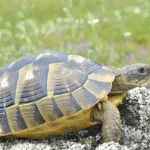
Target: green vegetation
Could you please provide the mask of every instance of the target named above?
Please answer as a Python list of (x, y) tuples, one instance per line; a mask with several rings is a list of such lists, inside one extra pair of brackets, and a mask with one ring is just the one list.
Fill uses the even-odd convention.
[(78, 54), (100, 62), (104, 64), (119, 66), (135, 62), (150, 62), (150, 0), (128, 0), (124, 1), (118, 0), (94, 0), (90, 1), (86, 0), (22, 0), (6, 0), (0, 2), (0, 65), (12, 62), (17, 58), (23, 55), (44, 52), (47, 48), (69, 53)]

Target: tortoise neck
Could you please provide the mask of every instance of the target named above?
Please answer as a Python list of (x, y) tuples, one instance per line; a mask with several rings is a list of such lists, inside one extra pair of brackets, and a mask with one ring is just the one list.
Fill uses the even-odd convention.
[(124, 93), (138, 86), (135, 84), (123, 83), (117, 82), (113, 82), (112, 84), (112, 88), (110, 94), (123, 93)]

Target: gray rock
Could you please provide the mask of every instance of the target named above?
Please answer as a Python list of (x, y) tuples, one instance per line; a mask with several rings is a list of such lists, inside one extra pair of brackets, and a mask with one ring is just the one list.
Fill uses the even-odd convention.
[(149, 150), (150, 148), (150, 91), (149, 91), (144, 88), (136, 88), (136, 89), (129, 91), (126, 99), (123, 104), (119, 106), (120, 114), (121, 112), (122, 122), (122, 126), (121, 139), (120, 143), (121, 144), (112, 142), (100, 144), (101, 140), (101, 137), (100, 130), (99, 126), (91, 127), (87, 129), (79, 131), (80, 132), (73, 132), (56, 137), (43, 140), (25, 140), (21, 139), (15, 140), (16, 139), (8, 140), (1, 140), (0, 143), (0, 150), (18, 150), (16, 149), (23, 150), (59, 150), (57, 149), (64, 150), (68, 150), (66, 149), (73, 150), (95, 150), (93, 149), (100, 150)]
[(126, 145), (128, 146), (130, 150), (150, 150), (150, 91), (149, 91), (144, 88), (136, 88), (128, 93), (127, 99), (121, 107), (123, 106), (126, 109), (121, 109), (120, 112), (122, 117), (123, 123), (121, 135), (121, 144)]
[(130, 150), (126, 147), (128, 146), (122, 146), (118, 143), (112, 142), (108, 142), (110, 143), (104, 143), (98, 146), (95, 150)]

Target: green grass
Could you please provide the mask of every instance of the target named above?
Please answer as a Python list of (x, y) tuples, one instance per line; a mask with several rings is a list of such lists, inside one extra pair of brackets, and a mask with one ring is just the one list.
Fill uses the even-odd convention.
[(69, 53), (78, 54), (111, 66), (121, 66), (125, 64), (130, 64), (134, 62), (146, 62), (150, 63), (150, 0), (128, 0), (124, 1), (116, 0), (95, 0), (91, 1), (83, 0), (64, 0), (66, 1), (58, 0), (27, 0), (29, 1), (21, 0), (6, 0), (0, 2), (0, 65), (12, 62), (17, 58), (24, 55), (44, 52), (46, 48)]

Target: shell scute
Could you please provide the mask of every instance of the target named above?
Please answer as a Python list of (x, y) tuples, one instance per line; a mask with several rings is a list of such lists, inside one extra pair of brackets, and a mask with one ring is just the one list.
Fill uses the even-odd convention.
[(10, 127), (8, 123), (8, 120), (6, 119), (8, 119), (6, 114), (6, 110), (3, 108), (1, 109), (0, 110), (0, 135), (7, 134), (11, 132)]
[(80, 109), (81, 111), (81, 108), (77, 102), (71, 94), (65, 94), (62, 96), (55, 96), (54, 98), (57, 104), (60, 109), (60, 110), (63, 114), (65, 116), (69, 116), (79, 111)]
[(48, 53), (44, 53), (39, 55), (38, 56), (35, 61), (34, 63), (37, 64), (41, 64), (39, 65), (45, 64), (43, 65), (47, 64), (50, 64), (55, 63), (64, 62), (68, 59), (68, 55), (64, 53), (50, 52), (46, 52)]
[(8, 108), (7, 109), (7, 116), (10, 127), (12, 134), (14, 132), (18, 132), (19, 131), (27, 128), (26, 123), (25, 123), (23, 118), (20, 112), (20, 111), (19, 107), (15, 106)]
[(52, 122), (57, 119), (62, 117), (63, 115), (57, 105), (54, 99), (52, 98), (54, 97), (45, 97), (45, 98), (41, 100), (36, 102), (39, 109), (42, 115), (46, 121), (46, 122), (50, 123), (48, 122)]
[(49, 69), (47, 65), (41, 65), (37, 66), (37, 65), (32, 64), (25, 67), (21, 70), (20, 69), (20, 74), (21, 74), (18, 80), (18, 88), (17, 86), (18, 92), (17, 97), (19, 100), (20, 105), (22, 103), (24, 103), (33, 102), (38, 100), (46, 96), (47, 94), (47, 81), (48, 71)]
[(37, 56), (38, 55), (31, 55), (29, 56), (24, 56), (20, 58), (16, 61), (10, 64), (8, 68), (8, 71), (11, 71), (18, 70), (25, 66), (34, 62)]
[(10, 73), (4, 73), (4, 74), (0, 76), (0, 94), (1, 92), (0, 97), (0, 106), (3, 107), (7, 107), (14, 104), (16, 92), (17, 79), (17, 75), (16, 72), (12, 72)]
[(78, 89), (72, 93), (72, 94), (75, 99), (80, 105), (83, 109), (87, 109), (88, 108), (92, 105), (96, 103), (97, 103), (98, 100), (97, 97), (90, 92), (86, 89), (82, 87), (83, 88)]
[(106, 95), (110, 92), (111, 88), (111, 83), (100, 82), (98, 81), (93, 80), (89, 80), (85, 83), (84, 88), (85, 88), (91, 93), (96, 96), (97, 99), (102, 100), (104, 98), (105, 98)]
[(33, 128), (41, 124), (45, 123), (45, 121), (38, 108), (36, 104), (34, 103), (30, 103), (25, 105), (20, 105), (19, 108), (23, 118), (24, 118), (24, 120), (28, 128)]

